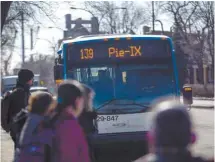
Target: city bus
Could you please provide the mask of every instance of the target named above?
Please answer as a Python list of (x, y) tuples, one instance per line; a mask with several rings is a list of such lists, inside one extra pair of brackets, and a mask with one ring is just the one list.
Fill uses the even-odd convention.
[[(95, 150), (108, 149), (127, 149), (137, 154), (135, 156), (142, 154), (146, 151), (146, 140), (145, 136), (151, 126), (151, 121), (152, 115), (150, 111), (150, 105), (158, 98), (165, 96), (173, 96), (176, 100), (180, 95), (180, 90), (178, 80), (178, 75), (175, 55), (171, 38), (166, 36), (152, 35), (93, 35), (91, 36), (83, 36), (73, 39), (63, 41), (58, 52), (59, 56), (57, 63), (62, 70), (61, 79), (74, 79), (88, 85), (94, 89), (96, 94), (94, 99), (93, 106), (98, 113), (98, 117), (95, 123), (97, 130), (91, 137), (92, 142)], [(59, 74), (56, 74), (54, 79), (59, 81)]]

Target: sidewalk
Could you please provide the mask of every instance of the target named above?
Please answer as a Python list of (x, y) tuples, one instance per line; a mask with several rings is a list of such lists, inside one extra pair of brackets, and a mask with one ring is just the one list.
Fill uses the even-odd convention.
[(214, 108), (214, 101), (212, 100), (195, 100), (194, 98), (193, 102), (192, 107), (199, 108)]
[[(210, 101), (209, 99), (207, 100), (198, 98), (197, 100), (194, 96), (192, 107), (197, 108), (214, 108), (214, 100), (211, 99)], [(183, 98), (181, 97), (180, 99), (183, 104)]]

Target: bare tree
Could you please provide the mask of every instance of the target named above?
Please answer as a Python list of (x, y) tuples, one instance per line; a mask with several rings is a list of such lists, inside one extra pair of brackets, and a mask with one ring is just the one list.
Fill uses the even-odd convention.
[[(11, 25), (12, 23), (14, 27), (20, 27), (21, 15), (22, 11), (23, 12), (25, 16), (24, 18), (26, 22), (32, 20), (38, 23), (40, 23), (40, 20), (38, 20), (39, 15), (40, 16), (44, 16), (48, 18), (53, 22), (54, 22), (53, 18), (54, 20), (53, 14), (55, 11), (57, 3), (52, 2), (38, 1), (14, 1), (11, 5), (9, 10), (8, 15), (5, 21), (6, 26), (7, 25)], [(6, 28), (5, 26), (4, 29)]]
[[(213, 8), (214, 2), (199, 2), (191, 1), (177, 2), (173, 1), (175, 2), (164, 2), (163, 8), (165, 13), (166, 11), (174, 20), (175, 25), (175, 29), (178, 33), (180, 36), (180, 45), (184, 52), (188, 54), (189, 55), (189, 59), (191, 60), (199, 66), (199, 74), (203, 74), (202, 73), (203, 64), (211, 59), (213, 60), (213, 52), (214, 44), (211, 38), (213, 37), (209, 34), (213, 31), (214, 34), (214, 28), (212, 24), (213, 23), (214, 25), (214, 17)], [(209, 48), (211, 52), (210, 53), (211, 58), (209, 58), (209, 54), (206, 49)], [(210, 42), (212, 43), (207, 43)]]
[(135, 3), (131, 1), (118, 2), (108, 1), (94, 2), (96, 1), (86, 1), (85, 4), (85, 9), (92, 13), (94, 15), (98, 17), (99, 21), (100, 28), (108, 33), (114, 34), (115, 33), (131, 33), (135, 31), (140, 25), (144, 23), (149, 22), (149, 18), (150, 16), (147, 11), (147, 9), (139, 6), (135, 5)]
[(38, 54), (31, 55), (30, 59), (24, 63), (23, 67), (31, 70), (36, 74), (40, 74), (40, 79), (44, 81), (46, 86), (52, 86), (54, 83), (52, 77), (53, 79), (53, 72), (54, 60), (53, 56), (41, 54), (37, 53)]
[(187, 45), (184, 49), (192, 53), (196, 53), (196, 44), (198, 44), (200, 48), (201, 46), (201, 51), (197, 51), (201, 53), (200, 57), (196, 57), (196, 60), (200, 58), (203, 59), (204, 57), (204, 51), (206, 38), (209, 33), (209, 31), (214, 31), (214, 19), (213, 6), (213, 2), (197, 2), (187, 1), (185, 2), (167, 2), (164, 6), (165, 11), (171, 14), (174, 20), (175, 24), (175, 25), (183, 38), (183, 41), (185, 41)]
[(1, 65), (3, 66), (1, 67), (3, 70), (5, 74), (5, 75), (9, 75), (9, 72), (8, 71), (11, 59), (13, 56), (13, 51), (16, 38), (17, 34), (17, 31), (15, 31), (13, 39), (12, 37), (11, 40), (5, 40), (3, 37), (2, 42), (3, 40), (2, 44), (8, 44), (9, 46), (9, 43), (11, 47), (10, 50), (4, 49), (4, 46), (3, 48), (1, 54), (2, 52), (2, 59), (3, 61)]
[(31, 69), (35, 74), (40, 74), (40, 78), (45, 82), (45, 86), (49, 87), (53, 87), (54, 86), (53, 77), (53, 70), (55, 54), (57, 53), (57, 48), (58, 44), (57, 43), (53, 37), (52, 41), (50, 41), (46, 39), (37, 39), (39, 40), (48, 42), (50, 44), (49, 49), (50, 47), (51, 51), (49, 54), (49, 55), (37, 53), (31, 55), (29, 59), (23, 66), (25, 68)]
[(29, 23), (28, 22), (32, 21), (35, 23), (41, 23), (39, 22), (38, 17), (42, 16), (47, 18), (54, 22), (55, 18), (53, 15), (57, 6), (56, 7), (54, 6), (58, 3), (53, 2), (37, 1), (39, 2), (33, 1), (14, 1), (11, 5), (6, 19), (4, 25), (4, 27), (1, 34), (1, 52), (2, 56), (1, 63), (1, 68), (4, 72), (7, 76), (8, 75), (8, 71), (9, 65), (13, 56), (13, 51), (15, 47), (15, 42), (17, 31), (19, 31), (21, 26), (21, 14), (23, 11), (24, 15), (24, 19), (25, 25)]
[(202, 23), (205, 24), (205, 28), (203, 28), (205, 31), (205, 41), (204, 39), (205, 47), (205, 51), (203, 52), (209, 53), (209, 57), (211, 58), (207, 58), (212, 64), (212, 74), (214, 74), (214, 15), (214, 2), (212, 1), (203, 1), (201, 2), (196, 2), (198, 6), (198, 8), (197, 12), (195, 16), (201, 19)]

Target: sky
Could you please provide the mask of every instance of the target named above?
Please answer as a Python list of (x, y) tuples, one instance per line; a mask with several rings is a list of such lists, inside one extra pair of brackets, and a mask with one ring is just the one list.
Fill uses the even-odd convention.
[[(26, 26), (25, 27), (25, 53), (26, 59), (28, 59), (30, 55), (38, 53), (45, 54), (53, 54), (53, 49), (51, 49), (51, 45), (52, 47), (58, 40), (63, 38), (63, 31), (61, 30), (65, 29), (65, 15), (70, 13), (71, 15), (72, 13), (72, 19), (82, 18), (83, 19), (90, 19), (92, 15), (85, 11), (77, 10), (71, 10), (69, 5), (66, 3), (61, 2), (59, 6), (55, 13), (55, 16), (60, 19), (54, 25), (51, 21), (47, 21), (47, 19), (42, 18), (38, 19), (42, 22), (43, 25), (40, 25), (40, 29), (37, 33), (37, 24), (35, 27), (32, 23), (32, 27), (34, 31), (34, 49), (30, 51), (30, 28)], [(14, 53), (10, 69), (17, 67), (17, 64), (21, 62), (21, 52), (22, 54), (21, 45), (21, 32), (18, 32), (18, 36), (16, 40), (15, 45), (17, 48), (14, 49)], [(164, 26), (164, 30), (165, 30), (169, 31), (171, 26), (172, 26), (172, 22), (168, 16), (164, 15), (158, 17), (158, 19), (162, 21)], [(73, 6), (79, 8), (83, 8), (83, 2), (81, 2), (75, 1), (74, 3), (73, 1)], [(156, 23), (155, 24), (155, 30), (161, 30), (161, 28), (160, 24)], [(139, 4), (137, 5), (144, 5), (144, 1), (137, 0), (139, 1), (134, 2)], [(142, 30), (141, 26), (139, 30), (138, 29), (138, 34), (141, 34)], [(54, 28), (49, 28), (52, 27)]]

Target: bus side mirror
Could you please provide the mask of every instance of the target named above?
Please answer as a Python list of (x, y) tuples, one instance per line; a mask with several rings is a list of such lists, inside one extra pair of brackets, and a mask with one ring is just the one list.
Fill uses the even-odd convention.
[(188, 85), (184, 86), (183, 87), (183, 102), (185, 105), (189, 105), (193, 104), (193, 98), (192, 91), (192, 87)]
[(58, 64), (54, 66), (54, 78), (55, 82), (57, 82), (62, 81), (64, 77), (63, 74), (63, 65), (59, 64)]

